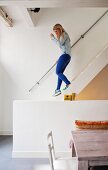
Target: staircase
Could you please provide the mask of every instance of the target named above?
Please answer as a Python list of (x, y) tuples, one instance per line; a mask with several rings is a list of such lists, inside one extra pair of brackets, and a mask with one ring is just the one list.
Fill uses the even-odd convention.
[(75, 92), (77, 94), (79, 94), (93, 79), (108, 63), (108, 45), (107, 43), (101, 51), (100, 49), (100, 51), (96, 56), (92, 58), (90, 62), (84, 67), (82, 71), (77, 74), (72, 80), (72, 88), (70, 88), (70, 89), (66, 91), (66, 93), (70, 93)]

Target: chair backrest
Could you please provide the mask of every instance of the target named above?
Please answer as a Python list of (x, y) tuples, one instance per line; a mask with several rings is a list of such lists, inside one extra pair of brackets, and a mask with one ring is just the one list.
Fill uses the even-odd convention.
[(51, 167), (52, 170), (54, 170), (54, 163), (53, 165), (55, 158), (55, 153), (54, 144), (53, 140), (52, 131), (48, 134), (47, 139), (48, 143), (49, 155)]

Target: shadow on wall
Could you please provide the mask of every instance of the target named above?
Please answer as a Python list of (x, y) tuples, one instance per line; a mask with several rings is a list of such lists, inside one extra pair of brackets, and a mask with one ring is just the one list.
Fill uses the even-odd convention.
[(0, 61), (0, 122), (1, 120), (0, 125), (0, 131), (11, 131), (12, 129), (12, 110), (13, 96), (12, 98), (13, 94), (12, 96), (13, 92), (13, 82), (6, 70), (2, 65)]
[[(3, 121), (3, 82), (2, 75), (2, 71), (1, 62), (0, 65), (0, 130), (1, 130), (3, 126), (2, 122), (3, 123), (2, 119)], [(0, 60), (1, 58), (1, 34), (0, 36)], [(0, 33), (1, 33), (1, 32), (0, 31)]]

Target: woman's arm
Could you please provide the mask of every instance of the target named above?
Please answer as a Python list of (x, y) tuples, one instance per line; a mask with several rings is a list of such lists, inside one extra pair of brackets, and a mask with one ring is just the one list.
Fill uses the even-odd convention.
[(61, 46), (62, 45), (63, 45), (68, 38), (69, 38), (68, 34), (64, 32), (62, 36), (61, 34), (59, 41)]
[(59, 40), (55, 38), (55, 37), (52, 33), (50, 34), (51, 40), (52, 40), (56, 43), (59, 43)]
[(50, 35), (52, 40), (56, 43), (60, 45), (64, 45), (65, 41), (68, 39), (70, 39), (67, 33), (64, 32), (60, 37), (61, 38), (55, 38), (55, 36), (51, 33)]

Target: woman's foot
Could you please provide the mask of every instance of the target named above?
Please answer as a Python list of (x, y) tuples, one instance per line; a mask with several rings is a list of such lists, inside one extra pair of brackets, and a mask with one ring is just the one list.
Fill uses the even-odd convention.
[(62, 89), (65, 90), (71, 85), (71, 83), (67, 85), (66, 84), (65, 88)]
[(54, 92), (53, 97), (57, 96), (61, 94), (61, 90), (55, 90), (55, 94)]

